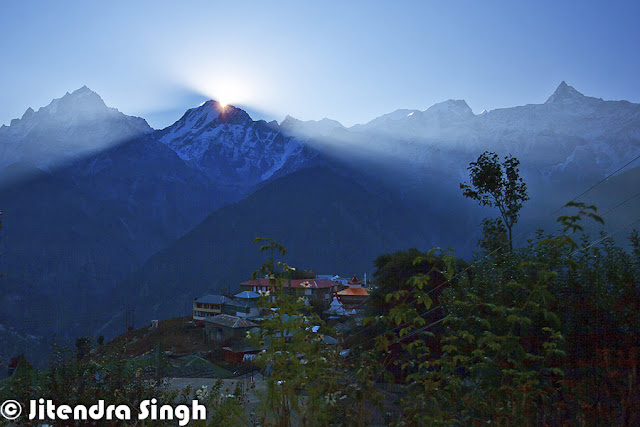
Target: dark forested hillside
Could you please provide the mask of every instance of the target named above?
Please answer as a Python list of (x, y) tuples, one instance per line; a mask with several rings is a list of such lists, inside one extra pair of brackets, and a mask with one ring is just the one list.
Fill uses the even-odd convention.
[(141, 311), (141, 319), (147, 320), (147, 316), (165, 317), (190, 309), (193, 298), (208, 292), (233, 292), (241, 281), (248, 280), (256, 265), (261, 265), (265, 257), (257, 252), (253, 239), (258, 236), (271, 237), (287, 246), (289, 252), (286, 260), (290, 265), (326, 274), (348, 274), (372, 272), (373, 260), (382, 252), (413, 246), (425, 248), (444, 243), (441, 239), (447, 235), (452, 242), (461, 238), (456, 222), (440, 217), (426, 206), (408, 205), (390, 192), (381, 188), (366, 188), (346, 176), (346, 172), (327, 167), (317, 167), (299, 171), (269, 183), (243, 201), (223, 208), (211, 215), (197, 227), (168, 248), (153, 256), (144, 266), (121, 285), (122, 294), (135, 295), (139, 298), (134, 305)]
[(104, 305), (104, 296), (112, 292), (114, 284), (122, 280), (148, 257), (177, 238), (201, 220), (203, 216), (227, 200), (228, 194), (211, 187), (201, 174), (186, 166), (172, 150), (159, 143), (143, 138), (119, 145), (95, 156), (76, 161), (64, 168), (51, 172), (40, 171), (28, 181), (5, 188), (0, 193), (0, 201), (4, 214), (0, 244), (3, 278), (3, 291), (0, 295), (0, 319), (9, 320), (8, 324), (33, 334), (61, 333), (86, 334), (108, 319), (115, 308)]
[[(107, 108), (98, 95), (85, 88), (63, 97), (65, 109), (56, 110), (57, 101), (2, 128), (3, 161), (14, 162), (0, 172), (0, 206), (5, 212), (5, 228), (0, 235), (0, 268), (7, 282), (0, 297), (0, 325), (37, 335), (55, 332), (77, 336), (108, 330), (115, 316), (127, 305), (139, 307), (138, 320), (187, 313), (192, 299), (203, 292), (233, 289), (262, 261), (251, 242), (257, 236), (275, 237), (290, 249), (290, 264), (320, 272), (345, 274), (369, 272), (376, 255), (410, 247), (452, 246), (460, 257), (469, 259), (480, 236), (482, 219), (498, 213), (465, 201), (458, 186), (466, 178), (468, 162), (487, 149), (518, 156), (531, 196), (514, 231), (514, 246), (523, 246), (538, 228), (557, 230), (552, 212), (637, 155), (638, 105), (586, 97), (562, 83), (546, 104), (503, 109), (475, 116), (464, 101), (446, 101), (421, 112), (400, 111), (349, 129), (334, 121), (300, 122), (290, 118), (281, 123), (253, 121), (244, 110), (210, 101), (187, 111), (180, 120), (163, 130), (151, 131), (142, 119), (128, 117)], [(598, 205), (610, 232), (626, 225), (638, 209), (637, 189), (637, 170), (623, 171), (580, 199)], [(44, 153), (51, 148), (67, 162), (56, 170)], [(20, 155), (24, 142), (39, 148), (34, 159)], [(102, 115), (84, 118), (88, 103)], [(588, 229), (596, 234), (604, 228), (595, 224)], [(235, 200), (238, 204), (213, 212)], [(74, 150), (83, 143), (89, 151)], [(123, 143), (124, 134), (134, 139)]]

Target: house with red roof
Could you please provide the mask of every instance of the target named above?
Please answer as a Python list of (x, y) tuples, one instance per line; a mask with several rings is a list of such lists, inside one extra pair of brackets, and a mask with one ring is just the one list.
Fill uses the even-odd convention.
[[(329, 304), (332, 296), (341, 286), (337, 283), (327, 278), (317, 278), (315, 279), (309, 279), (283, 280), (282, 285), (285, 293), (294, 294), (307, 297), (311, 301), (318, 303), (324, 303)], [(273, 292), (275, 284), (268, 279), (264, 278), (260, 278), (247, 281), (240, 284), (241, 291), (264, 292)]]

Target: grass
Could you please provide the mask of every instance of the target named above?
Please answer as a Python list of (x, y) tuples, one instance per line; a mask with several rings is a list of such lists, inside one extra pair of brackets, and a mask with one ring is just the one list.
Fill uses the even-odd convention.
[[(134, 366), (142, 368), (152, 367), (156, 363), (154, 355), (159, 345), (163, 352), (170, 351), (172, 357), (168, 361), (178, 372), (191, 373), (198, 371), (206, 372), (220, 378), (229, 378), (234, 375), (232, 371), (196, 355), (201, 352), (210, 352), (215, 350), (212, 343), (203, 343), (203, 329), (190, 324), (191, 317), (182, 317), (162, 321), (158, 323), (158, 328), (150, 329), (149, 326), (130, 331), (117, 337), (98, 348), (97, 356), (104, 355), (115, 352), (120, 352), (124, 347), (125, 355), (131, 359), (130, 363)], [(224, 366), (224, 361), (220, 361)]]
[(202, 336), (202, 329), (189, 324), (190, 317), (183, 317), (160, 321), (158, 327), (150, 330), (148, 326), (125, 333), (104, 344), (99, 351), (101, 353), (105, 352), (116, 351), (124, 346), (126, 354), (131, 357), (138, 357), (146, 354), (155, 351), (159, 344), (164, 351), (171, 351), (172, 355), (179, 356), (189, 355), (203, 351), (210, 351), (213, 349), (210, 344), (204, 344)]

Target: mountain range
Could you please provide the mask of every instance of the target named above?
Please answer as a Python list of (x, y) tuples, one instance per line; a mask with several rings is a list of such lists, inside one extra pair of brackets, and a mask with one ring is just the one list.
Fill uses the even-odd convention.
[[(98, 94), (84, 87), (36, 111), (28, 109), (23, 116), (0, 128), (0, 207), (4, 211), (0, 243), (0, 270), (6, 274), (0, 281), (0, 325), (8, 332), (0, 337), (14, 353), (21, 342), (42, 342), (53, 333), (74, 337), (99, 333), (109, 336), (123, 328), (122, 313), (134, 306), (141, 322), (188, 312), (192, 299), (204, 293), (232, 291), (264, 261), (251, 239), (258, 236), (273, 237), (289, 248), (289, 264), (323, 273), (372, 273), (372, 261), (381, 253), (414, 246), (424, 250), (436, 245), (455, 247), (458, 255), (470, 258), (478, 237), (480, 220), (496, 213), (462, 198), (457, 184), (467, 179), (467, 165), (485, 150), (517, 156), (532, 199), (524, 208), (520, 227), (525, 228), (640, 154), (640, 104), (586, 97), (563, 81), (545, 103), (473, 113), (464, 100), (449, 100), (420, 110), (398, 110), (349, 129), (334, 120), (301, 121), (289, 116), (280, 123), (253, 120), (244, 110), (210, 101), (187, 111), (173, 126), (153, 131), (144, 119), (128, 116), (106, 106)], [(634, 169), (614, 178), (622, 200), (638, 190)], [(610, 214), (615, 224), (637, 215), (637, 205), (633, 199)], [(602, 196), (603, 210), (622, 201)], [(545, 228), (554, 218), (545, 218)]]

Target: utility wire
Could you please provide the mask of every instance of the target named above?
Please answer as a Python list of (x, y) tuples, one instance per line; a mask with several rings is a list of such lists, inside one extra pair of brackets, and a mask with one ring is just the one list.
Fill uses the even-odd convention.
[[(606, 181), (614, 175), (624, 169), (631, 164), (639, 159), (640, 159), (640, 155), (636, 156), (636, 157), (615, 170), (588, 188), (578, 195), (572, 198), (567, 204), (576, 201), (583, 196), (598, 186)], [(514, 241), (530, 231), (534, 227), (540, 225), (544, 219), (557, 213), (566, 207), (566, 203), (552, 212), (538, 219), (533, 225), (528, 227), (525, 231), (521, 232), (513, 238)]]
[(613, 207), (609, 209), (600, 215), (600, 216), (604, 216), (617, 208), (622, 205), (628, 202), (634, 198), (640, 195), (640, 192), (639, 192), (619, 203)]
[[(465, 273), (481, 261), (489, 257), (507, 246), (508, 242), (505, 242), (503, 245), (481, 258), (477, 260), (463, 270), (456, 274), (446, 281), (442, 283), (428, 292), (427, 295), (430, 295), (438, 289), (447, 284), (462, 274)], [(578, 195), (574, 197), (571, 201), (575, 201), (592, 190), (618, 172), (622, 170), (640, 158), (640, 154), (633, 159), (606, 176)], [(619, 203), (602, 214), (603, 216), (638, 196), (640, 193), (636, 193), (636, 194)], [(362, 343), (364, 345), (379, 336), (385, 335), (399, 328), (397, 327), (376, 335), (370, 339)], [(351, 338), (368, 330), (376, 326), (377, 325), (372, 325), (352, 335)], [(617, 234), (630, 226), (634, 223), (639, 221), (634, 221), (623, 228), (616, 231), (612, 236)], [(543, 217), (543, 219), (558, 212), (566, 206), (566, 204), (551, 213)], [(607, 237), (595, 241), (586, 248), (581, 248), (580, 250), (586, 249), (600, 242)], [(532, 227), (528, 227), (527, 231), (520, 233), (514, 240), (532, 229)], [(427, 314), (430, 311), (428, 310), (419, 315), (421, 317)], [(539, 220), (536, 225), (540, 222)], [(441, 322), (444, 318), (440, 320)]]
[[(599, 181), (594, 184), (586, 190), (571, 200), (573, 202), (595, 188), (596, 187), (607, 180), (614, 175), (632, 163), (639, 159), (640, 159), (640, 154), (633, 159), (617, 169)], [(563, 208), (560, 208), (550, 214), (551, 216)]]
[(605, 235), (597, 240), (592, 242), (588, 246), (581, 248), (577, 249), (569, 255), (572, 256), (581, 251), (585, 251), (595, 245), (599, 243), (608, 238), (612, 238), (614, 236), (627, 229), (636, 223), (640, 223), (640, 218), (639, 218), (623, 226), (618, 228), (614, 233), (609, 235)]
[[(570, 256), (572, 256), (578, 252), (588, 249), (593, 246), (610, 237), (614, 236), (627, 229), (636, 223), (640, 223), (640, 218), (638, 218), (617, 229), (614, 233), (592, 241), (588, 246), (579, 249), (571, 253)], [(447, 315), (427, 325), (417, 329), (401, 337), (399, 337), (389, 343), (389, 346), (400, 342), (429, 329), (447, 319), (449, 316)], [(407, 325), (403, 324), (388, 330), (383, 333), (378, 334), (361, 344), (364, 345), (374, 340), (379, 336), (385, 335)], [(619, 203), (616, 207), (625, 203), (640, 194), (639, 192), (638, 194), (629, 198), (623, 202)], [(350, 354), (350, 355), (344, 359), (348, 359), (355, 356)], [(424, 312), (421, 316), (425, 315), (428, 312)], [(442, 306), (438, 306), (435, 308), (439, 308)], [(429, 312), (433, 311), (433, 309), (428, 311)], [(608, 211), (614, 210), (613, 208)]]

